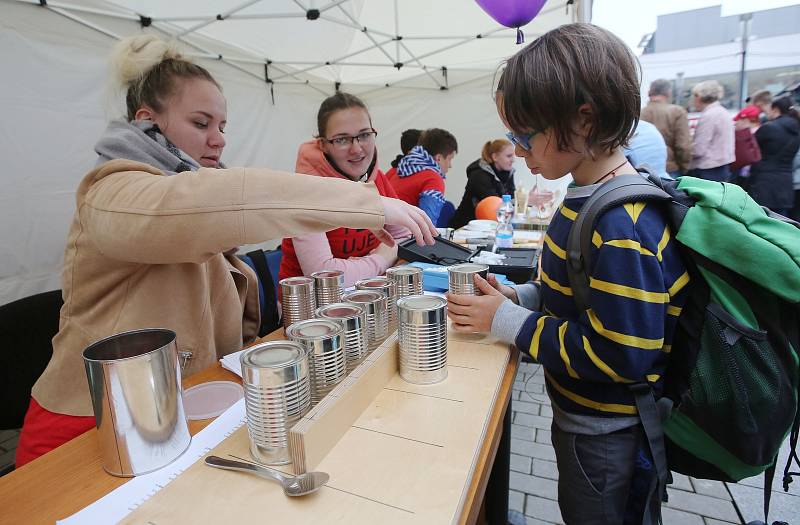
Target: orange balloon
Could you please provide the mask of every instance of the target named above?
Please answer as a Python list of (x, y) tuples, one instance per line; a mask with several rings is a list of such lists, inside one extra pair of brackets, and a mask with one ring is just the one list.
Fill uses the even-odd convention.
[(502, 198), (495, 196), (490, 196), (481, 200), (477, 205), (475, 211), (475, 215), (477, 219), (490, 220), (497, 220), (497, 211), (502, 203)]

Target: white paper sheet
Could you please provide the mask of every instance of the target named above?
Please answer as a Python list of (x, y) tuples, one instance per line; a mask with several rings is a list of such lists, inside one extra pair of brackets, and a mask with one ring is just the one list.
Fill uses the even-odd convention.
[(137, 476), (89, 506), (63, 520), (57, 521), (57, 525), (95, 525), (99, 523), (117, 523), (145, 502), (199, 459), (203, 457), (246, 422), (244, 400), (242, 399), (228, 409), (204, 429), (193, 437), (189, 448), (174, 462), (159, 470), (148, 474)]

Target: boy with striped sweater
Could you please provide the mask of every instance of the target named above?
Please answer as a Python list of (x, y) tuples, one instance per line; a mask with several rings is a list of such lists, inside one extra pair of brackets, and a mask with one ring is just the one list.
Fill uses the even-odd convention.
[(655, 523), (659, 513), (649, 450), (629, 384), (648, 383), (659, 398), (677, 318), (685, 300), (684, 291), (689, 279), (663, 212), (654, 204), (636, 203), (613, 207), (599, 218), (593, 233), (589, 307), (584, 312), (577, 309), (569, 283), (565, 248), (572, 224), (584, 202), (601, 183), (618, 175), (636, 173), (621, 151), (638, 117), (640, 102), (636, 61), (623, 43), (609, 32), (588, 24), (571, 24), (546, 33), (510, 59), (503, 73), (497, 95), (498, 112), (508, 128), (518, 156), (523, 157), (531, 170), (553, 181), (571, 172), (574, 182), (547, 230), (542, 255), (541, 283), (509, 287), (475, 278), (485, 296), (449, 296), (449, 314), (457, 331), (487, 331), (527, 352), (543, 366), (554, 415), (551, 435), (559, 468), (559, 504), (566, 524)]

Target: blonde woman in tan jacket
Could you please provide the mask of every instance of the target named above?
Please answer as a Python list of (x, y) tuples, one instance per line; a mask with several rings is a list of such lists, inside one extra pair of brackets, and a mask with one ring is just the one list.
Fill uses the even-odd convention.
[(120, 41), (112, 58), (120, 85), (126, 89), (127, 120), (113, 121), (95, 147), (99, 157), (97, 167), (84, 177), (76, 193), (77, 209), (68, 235), (62, 281), (64, 301), (58, 334), (53, 340), (53, 357), (34, 387), (19, 444), (17, 462), (18, 467), (95, 426), (81, 351), (92, 342), (121, 331), (147, 327), (166, 327), (176, 332), (179, 350), (190, 355), (183, 373), (188, 375), (203, 369), (255, 339), (260, 319), (257, 281), (254, 273), (231, 253), (237, 246), (342, 227), (373, 229), (386, 242), (393, 242), (383, 229), (386, 224), (408, 227), (420, 243), (432, 243), (436, 230), (422, 211), (399, 200), (381, 197), (373, 184), (354, 185), (346, 181), (251, 168), (221, 169), (220, 160), (225, 144), (226, 103), (218, 84), (205, 69), (184, 59), (174, 48), (149, 34)]

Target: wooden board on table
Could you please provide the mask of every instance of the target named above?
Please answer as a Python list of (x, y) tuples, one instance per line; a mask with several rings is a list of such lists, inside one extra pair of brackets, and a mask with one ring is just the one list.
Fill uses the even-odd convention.
[[(395, 372), (367, 403), (366, 407), (321, 460), (315, 469), (330, 473), (330, 482), (316, 494), (300, 498), (287, 498), (277, 484), (245, 474), (213, 469), (198, 462), (131, 514), (123, 523), (161, 525), (184, 523), (259, 522), (304, 524), (337, 523), (345, 524), (452, 523), (459, 519), (487, 429), (488, 422), (509, 358), (509, 347), (485, 337), (467, 336), (450, 332), (448, 339), (448, 379), (434, 385), (416, 385), (407, 383)], [(220, 456), (249, 460), (247, 431), (243, 427), (211, 452)], [(336, 407), (340, 403), (346, 405), (357, 401), (345, 391), (327, 409), (321, 410), (319, 421), (324, 426), (325, 414), (336, 424), (352, 415), (348, 407)], [(362, 371), (364, 376), (385, 370), (387, 352)], [(375, 385), (350, 392), (369, 391)], [(281, 469), (290, 472), (291, 465)], [(396, 352), (396, 342), (390, 348)]]

